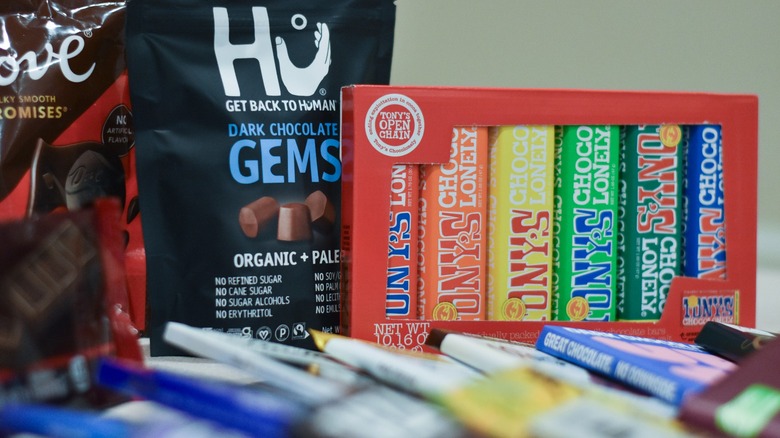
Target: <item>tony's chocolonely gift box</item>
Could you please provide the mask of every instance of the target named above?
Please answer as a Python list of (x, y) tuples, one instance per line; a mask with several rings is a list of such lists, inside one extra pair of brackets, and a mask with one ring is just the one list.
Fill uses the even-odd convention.
[(342, 89), (342, 332), (351, 336), (408, 349), (421, 349), (431, 328), (451, 329), (533, 343), (545, 323), (562, 324), (672, 340), (691, 341), (707, 320), (755, 325), (758, 97), (751, 95), (695, 93), (354, 85)]

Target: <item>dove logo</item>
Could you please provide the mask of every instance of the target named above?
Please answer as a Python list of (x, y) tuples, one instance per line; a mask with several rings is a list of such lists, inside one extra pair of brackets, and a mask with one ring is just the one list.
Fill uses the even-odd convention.
[[(311, 63), (305, 67), (298, 67), (291, 62), (285, 40), (279, 36), (272, 40), (268, 15), (266, 7), (253, 7), (252, 12), (254, 23), (254, 42), (246, 44), (232, 44), (229, 37), (230, 31), (229, 19), (227, 9), (222, 7), (213, 7), (215, 33), (214, 38), (214, 48), (221, 78), (226, 96), (241, 96), (234, 64), (237, 59), (254, 59), (258, 61), (265, 91), (268, 96), (281, 96), (281, 83), (290, 95), (299, 96), (309, 96), (313, 95), (328, 72), (331, 61), (329, 28), (323, 23), (317, 23), (317, 29), (314, 33), (315, 39), (314, 43), (317, 50)], [(292, 24), (295, 29), (305, 28), (305, 18), (300, 15), (294, 15)], [(279, 67), (277, 71), (277, 60)]]
[[(58, 64), (64, 77), (71, 82), (80, 83), (88, 79), (95, 68), (95, 63), (91, 64), (88, 69), (80, 74), (71, 68), (70, 61), (80, 55), (86, 46), (83, 38), (77, 35), (72, 35), (64, 39), (58, 51), (49, 43), (45, 44), (43, 52), (45, 56), (43, 61), (39, 62), (35, 51), (28, 51), (17, 58), (9, 54), (16, 53), (13, 49), (8, 50), (9, 55), (0, 57), (0, 86), (6, 86), (15, 82), (20, 73), (27, 73), (32, 80), (39, 80), (46, 74), (50, 66)], [(27, 70), (22, 69), (23, 62), (27, 65)]]

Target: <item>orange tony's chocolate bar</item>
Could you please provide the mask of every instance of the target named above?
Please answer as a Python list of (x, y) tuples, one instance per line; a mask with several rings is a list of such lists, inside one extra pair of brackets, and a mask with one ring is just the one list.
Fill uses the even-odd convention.
[(487, 144), (487, 127), (455, 127), (453, 133), (449, 161), (442, 165), (429, 165), (423, 167), (424, 182), (421, 196), (424, 200), (427, 220), (425, 232), (421, 239), (421, 285), (424, 291), (420, 298), (424, 301), (424, 319), (445, 320), (480, 320), (485, 318), (486, 258), (487, 237), (486, 202), (488, 185), (486, 176), (488, 151)]

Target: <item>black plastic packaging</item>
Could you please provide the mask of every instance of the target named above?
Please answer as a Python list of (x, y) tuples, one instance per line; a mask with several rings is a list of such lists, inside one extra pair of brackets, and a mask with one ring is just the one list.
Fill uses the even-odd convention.
[(355, 83), (388, 84), (396, 7), (391, 0), (267, 1), (133, 0), (128, 6), (128, 60), (131, 96), (135, 113), (140, 201), (147, 255), (149, 320), (152, 356), (179, 352), (160, 341), (165, 322), (171, 321), (314, 349), (306, 329), (339, 332), (339, 276), (341, 159), (339, 139), (340, 87)]

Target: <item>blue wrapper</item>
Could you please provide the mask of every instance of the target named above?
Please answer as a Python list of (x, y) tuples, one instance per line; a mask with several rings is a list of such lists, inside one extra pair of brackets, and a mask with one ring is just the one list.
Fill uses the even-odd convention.
[(291, 428), (304, 417), (305, 411), (304, 407), (278, 394), (251, 388), (241, 388), (213, 381), (196, 380), (190, 377), (160, 370), (155, 370), (105, 357), (99, 364), (96, 372), (98, 383), (108, 388), (132, 397), (137, 397), (156, 402), (189, 415), (211, 421), (223, 427), (239, 431), (251, 437), (276, 438), (288, 437)]
[(724, 203), (722, 147), (721, 142), (721, 129), (719, 125), (694, 125), (689, 127), (689, 135), (685, 189), (686, 200), (683, 275), (690, 277), (713, 279), (726, 279), (726, 272), (725, 220)]

